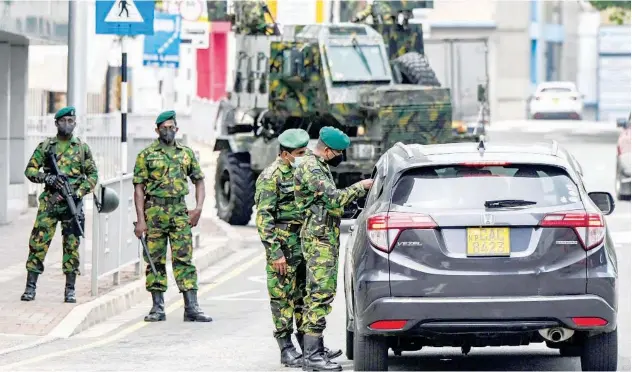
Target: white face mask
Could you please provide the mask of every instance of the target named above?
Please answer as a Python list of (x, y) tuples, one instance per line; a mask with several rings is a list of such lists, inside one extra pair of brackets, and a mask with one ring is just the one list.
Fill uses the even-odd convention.
[(293, 162), (291, 162), (291, 166), (296, 169), (297, 168), (301, 165), (304, 159), (303, 157), (295, 157)]

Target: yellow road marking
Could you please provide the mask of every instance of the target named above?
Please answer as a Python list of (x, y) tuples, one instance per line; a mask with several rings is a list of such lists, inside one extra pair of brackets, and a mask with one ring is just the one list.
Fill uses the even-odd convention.
[[(115, 334), (100, 340), (81, 346), (43, 355), (7, 365), (0, 366), (1, 370), (10, 370), (16, 367), (27, 365), (53, 358), (83, 351), (91, 349), (111, 343), (124, 337), (152, 323), (142, 320)], [(237, 276), (264, 258), (264, 255), (257, 255), (256, 257), (219, 278), (216, 282), (205, 286), (198, 290), (198, 294), (202, 295), (212, 290), (227, 281)], [(164, 313), (169, 314), (183, 306), (183, 300), (179, 300), (166, 309)]]

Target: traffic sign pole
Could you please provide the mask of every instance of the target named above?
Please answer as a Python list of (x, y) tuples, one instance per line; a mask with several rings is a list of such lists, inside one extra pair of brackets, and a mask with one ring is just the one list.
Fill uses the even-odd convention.
[(121, 163), (122, 175), (127, 173), (128, 156), (127, 137), (127, 123), (128, 101), (127, 69), (127, 52), (126, 37), (122, 35), (121, 40), (121, 96), (121, 101), (120, 105), (121, 109)]

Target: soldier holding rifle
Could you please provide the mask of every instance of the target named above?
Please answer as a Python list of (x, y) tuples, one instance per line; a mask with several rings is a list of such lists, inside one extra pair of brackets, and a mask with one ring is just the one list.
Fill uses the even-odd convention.
[[(192, 264), (192, 227), (198, 225), (205, 197), (204, 175), (194, 152), (174, 139), (178, 130), (175, 111), (167, 111), (160, 114), (156, 121), (156, 132), (160, 137), (137, 155), (133, 179), (135, 189), (134, 195), (137, 217), (134, 234), (140, 239), (146, 239), (150, 263), (146, 271), (146, 288), (152, 295), (153, 306), (144, 320), (150, 322), (163, 321), (167, 318), (164, 309), (164, 293), (167, 289), (166, 255), (168, 241), (171, 245), (173, 272), (178, 288), (183, 295), (185, 304), (184, 321), (195, 322), (211, 322), (212, 318), (205, 315), (199, 307), (197, 297), (198, 284), (196, 267)], [(196, 188), (196, 208), (188, 212), (185, 197), (189, 192), (187, 177), (191, 179)], [(154, 265), (158, 276), (151, 269), (151, 261)]]
[(54, 115), (57, 135), (40, 143), (34, 151), (25, 170), (25, 175), (32, 183), (45, 183), (45, 188), (39, 197), (39, 207), (29, 242), (29, 255), (26, 263), (27, 275), (26, 288), (20, 300), (31, 301), (35, 299), (37, 278), (44, 270), (44, 261), (58, 222), (62, 223), (63, 248), (62, 269), (66, 276), (66, 280), (64, 301), (70, 303), (76, 303), (75, 290), (76, 276), (80, 274), (79, 265), (79, 244), (85, 225), (85, 217), (83, 213), (82, 198), (93, 191), (98, 181), (98, 172), (89, 146), (73, 134), (76, 123), (76, 112), (74, 107), (64, 107)]

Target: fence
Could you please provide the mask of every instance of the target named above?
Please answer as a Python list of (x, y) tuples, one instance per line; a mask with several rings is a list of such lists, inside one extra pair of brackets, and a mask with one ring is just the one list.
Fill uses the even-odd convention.
[(424, 40), (424, 52), (441, 85), (451, 88), (453, 111), (453, 119), (466, 121), (476, 120), (480, 107), (477, 97), (478, 85), (483, 85), (488, 90), (489, 83), (488, 64), (488, 39), (446, 39), (444, 40)]

